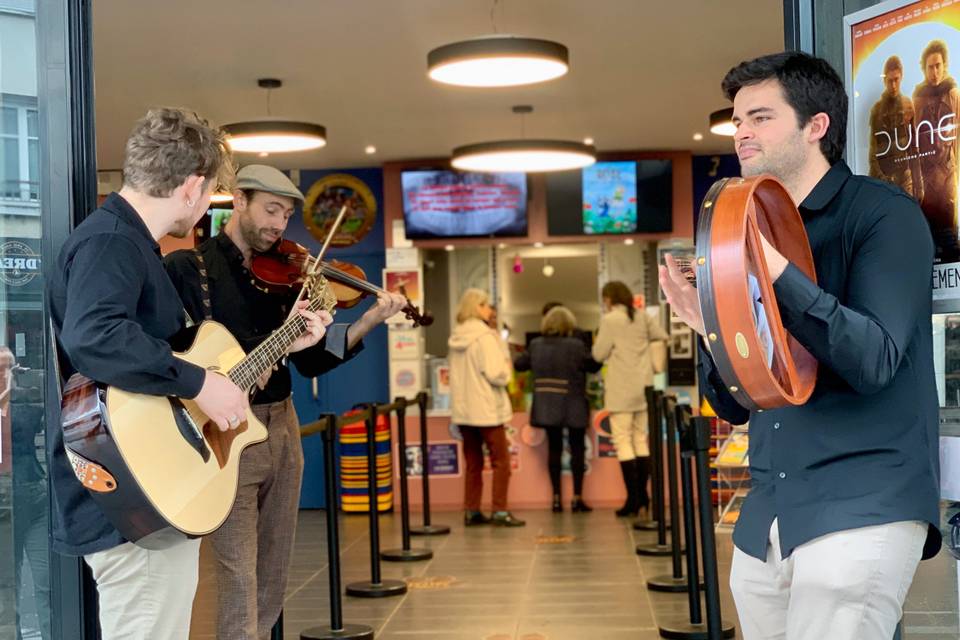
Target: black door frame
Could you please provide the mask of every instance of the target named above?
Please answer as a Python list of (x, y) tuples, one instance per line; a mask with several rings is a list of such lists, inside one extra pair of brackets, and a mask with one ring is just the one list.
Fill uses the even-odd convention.
[[(92, 16), (91, 0), (36, 0), (37, 88), (40, 120), (41, 208), (41, 252), (45, 280), (49, 281), (60, 248), (74, 226), (96, 206), (97, 192), (93, 103)], [(55, 640), (97, 640), (99, 636), (95, 587), (81, 558), (60, 555), (50, 551), (51, 609), (51, 630)], [(51, 349), (46, 347), (45, 417), (47, 428), (59, 428), (59, 390)], [(46, 299), (44, 318), (49, 317)]]

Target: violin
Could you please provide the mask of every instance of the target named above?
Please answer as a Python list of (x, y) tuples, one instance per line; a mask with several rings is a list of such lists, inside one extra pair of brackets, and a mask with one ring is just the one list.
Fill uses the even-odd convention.
[[(282, 240), (267, 253), (254, 252), (251, 262), (251, 271), (262, 284), (262, 289), (274, 293), (283, 293), (299, 290), (316, 260), (305, 247), (287, 239)], [(318, 272), (326, 278), (337, 300), (337, 307), (350, 308), (358, 304), (363, 297), (387, 292), (367, 281), (364, 271), (356, 265), (341, 260), (321, 261)], [(408, 300), (402, 311), (407, 319), (412, 320), (415, 326), (429, 326), (433, 321), (432, 315), (426, 311), (422, 312)], [(407, 293), (400, 291), (405, 298)]]

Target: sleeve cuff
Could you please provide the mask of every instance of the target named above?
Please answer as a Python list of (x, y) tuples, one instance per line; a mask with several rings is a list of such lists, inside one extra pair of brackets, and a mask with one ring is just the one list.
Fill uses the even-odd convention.
[(199, 395), (205, 380), (206, 370), (196, 365), (177, 359), (181, 364), (178, 380), (179, 387), (177, 396), (192, 399)]
[(341, 360), (346, 360), (351, 358), (363, 350), (363, 340), (359, 341), (353, 348), (348, 348), (348, 336), (349, 324), (343, 323), (335, 323), (328, 327), (326, 333), (325, 348), (327, 352)]

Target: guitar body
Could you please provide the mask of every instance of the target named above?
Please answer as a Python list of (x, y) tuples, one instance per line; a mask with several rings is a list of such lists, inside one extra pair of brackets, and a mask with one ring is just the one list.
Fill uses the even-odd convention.
[[(267, 430), (251, 412), (237, 429), (223, 432), (201, 412), (193, 400), (131, 393), (111, 386), (104, 391), (87, 379), (75, 374), (68, 382), (63, 392), (63, 439), (76, 474), (123, 537), (147, 548), (161, 548), (175, 540), (208, 534), (216, 530), (230, 514), (236, 494), (241, 453), (247, 446), (267, 439)], [(199, 326), (192, 347), (176, 356), (191, 363), (225, 374), (246, 355), (226, 327), (208, 320)]]

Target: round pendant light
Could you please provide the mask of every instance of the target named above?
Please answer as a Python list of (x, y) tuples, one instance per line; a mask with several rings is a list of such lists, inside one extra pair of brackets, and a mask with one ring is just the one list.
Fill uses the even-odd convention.
[(553, 41), (505, 35), (493, 35), (452, 43), (431, 50), (427, 57), (429, 77), (438, 82), (459, 86), (476, 87), (494, 87), (515, 86), (542, 82), (554, 79), (566, 74), (569, 68), (569, 54), (566, 46)]
[(326, 146), (326, 131), (323, 126), (305, 122), (264, 120), (233, 123), (222, 127), (228, 136), (228, 143), (235, 152), (258, 153), (271, 153), (305, 151)]
[(735, 136), (737, 128), (732, 122), (733, 114), (733, 108), (727, 108), (712, 112), (709, 119), (711, 133), (724, 136)]
[(270, 118), (270, 90), (282, 87), (282, 81), (272, 78), (263, 78), (258, 80), (258, 86), (267, 90), (267, 119), (224, 124), (222, 128), (227, 135), (227, 142), (234, 152), (266, 154), (305, 151), (320, 148), (326, 145), (326, 129), (321, 125), (305, 122), (274, 119)]
[(451, 163), (455, 168), (468, 171), (487, 172), (519, 172), (530, 173), (571, 170), (588, 166), (596, 163), (596, 152), (595, 147), (572, 141), (519, 139), (479, 143), (459, 147), (453, 150), (453, 157)]
[(588, 166), (596, 163), (596, 150), (594, 146), (575, 141), (523, 138), (523, 117), (533, 111), (533, 107), (529, 105), (516, 105), (511, 108), (512, 112), (521, 116), (521, 139), (477, 143), (458, 147), (453, 150), (451, 163), (454, 168), (467, 171), (486, 172), (515, 172), (532, 173), (571, 170)]

